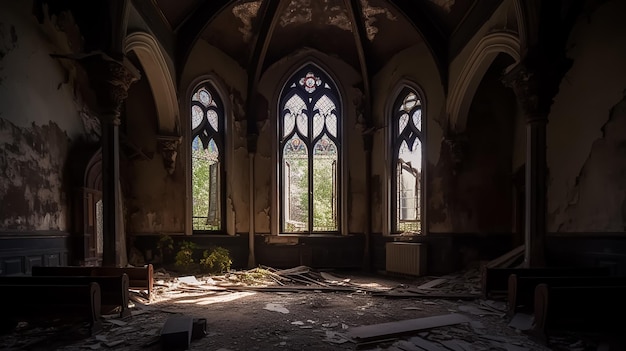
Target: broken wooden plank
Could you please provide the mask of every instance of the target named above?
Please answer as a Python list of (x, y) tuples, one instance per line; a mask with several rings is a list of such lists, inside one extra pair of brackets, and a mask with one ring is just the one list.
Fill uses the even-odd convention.
[(421, 318), (392, 322), (364, 326), (352, 328), (348, 330), (347, 335), (352, 338), (357, 342), (365, 342), (378, 339), (401, 335), (413, 332), (421, 331), (439, 327), (469, 322), (470, 319), (463, 315), (454, 313), (448, 314)]
[(426, 293), (422, 291), (409, 290), (404, 290), (386, 291), (377, 293), (376, 295), (383, 296), (390, 298), (413, 298), (436, 299), (451, 299), (470, 300), (474, 300), (479, 298), (482, 296), (479, 294), (466, 294), (444, 293)]
[(417, 289), (430, 289), (438, 285), (445, 283), (449, 279), (441, 278), (436, 278), (438, 279), (434, 279), (427, 282), (418, 286)]
[(509, 266), (514, 260), (520, 257), (524, 254), (525, 250), (525, 245), (523, 244), (506, 253), (488, 262), (486, 265), (487, 268), (505, 268)]
[(448, 349), (455, 351), (470, 351), (474, 350), (472, 346), (469, 342), (463, 340), (455, 339), (452, 339), (448, 340), (442, 340), (438, 342)]
[(408, 340), (411, 342), (415, 345), (425, 350), (432, 351), (448, 351), (450, 350), (446, 348), (437, 343), (429, 341), (420, 337), (413, 337)]

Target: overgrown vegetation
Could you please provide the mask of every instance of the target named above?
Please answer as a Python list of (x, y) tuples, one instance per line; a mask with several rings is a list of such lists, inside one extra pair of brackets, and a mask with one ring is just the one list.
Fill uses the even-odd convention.
[(175, 267), (182, 273), (199, 273), (218, 274), (230, 271), (232, 260), (230, 256), (230, 252), (225, 248), (218, 246), (213, 246), (208, 249), (203, 251), (202, 256), (198, 261), (198, 245), (189, 241), (181, 241), (175, 259)]
[[(331, 231), (336, 230), (337, 226), (336, 221), (335, 206), (336, 196), (333, 182), (335, 178), (335, 160), (331, 158), (325, 158), (319, 157), (314, 159), (313, 176), (313, 231)], [(308, 159), (296, 158), (289, 158), (291, 177), (291, 194), (294, 202), (290, 209), (291, 217), (288, 219), (295, 222), (286, 224), (287, 231), (299, 231), (308, 227), (309, 205), (308, 174), (309, 170), (308, 165)], [(298, 228), (294, 223), (301, 223), (305, 228)]]
[(173, 245), (173, 241), (172, 237), (166, 234), (161, 234), (158, 241), (156, 246), (159, 253), (161, 262), (165, 262), (166, 260), (166, 256), (170, 256), (174, 249)]
[(232, 263), (229, 252), (228, 250), (222, 247), (213, 247), (203, 252), (203, 257), (200, 261), (200, 265), (202, 269), (208, 273), (217, 274), (229, 271)]
[(179, 269), (184, 272), (188, 272), (192, 271), (195, 267), (194, 266), (193, 251), (198, 247), (195, 243), (187, 241), (182, 241), (180, 244), (180, 250), (176, 253), (175, 262), (175, 266)]

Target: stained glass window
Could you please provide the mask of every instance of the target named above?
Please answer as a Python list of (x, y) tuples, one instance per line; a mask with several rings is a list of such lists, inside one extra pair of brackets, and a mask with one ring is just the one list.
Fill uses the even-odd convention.
[(280, 149), (281, 233), (302, 233), (339, 232), (339, 179), (340, 149), (341, 145), (339, 137), (341, 115), (338, 92), (334, 84), (325, 73), (313, 65), (308, 65), (293, 75), (286, 84), (280, 99), (279, 111)]
[(423, 181), (422, 162), (424, 135), (422, 129), (422, 103), (416, 91), (409, 87), (404, 87), (397, 97), (394, 105), (392, 118), (393, 128), (392, 148), (393, 152), (392, 174), (396, 174), (392, 182), (392, 210), (393, 226), (392, 231), (398, 233), (421, 233), (423, 217)]
[(224, 199), (223, 193), (224, 161), (223, 106), (219, 97), (208, 83), (204, 83), (197, 88), (191, 98), (191, 148), (192, 170), (192, 226), (194, 232), (218, 231), (222, 230)]

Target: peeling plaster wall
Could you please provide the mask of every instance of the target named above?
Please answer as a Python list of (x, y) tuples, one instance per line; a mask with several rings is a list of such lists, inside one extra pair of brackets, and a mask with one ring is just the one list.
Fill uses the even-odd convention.
[[(179, 90), (179, 101), (181, 108), (181, 129), (187, 128), (190, 124), (188, 98), (187, 93), (192, 89), (191, 84), (200, 77), (211, 77), (221, 80), (228, 95), (220, 97), (226, 105), (226, 128), (230, 128), (232, 132), (227, 135), (233, 139), (226, 141), (228, 150), (226, 156), (227, 202), (226, 200), (227, 224), (229, 234), (248, 232), (249, 228), (249, 161), (247, 149), (247, 126), (245, 112), (245, 102), (247, 82), (247, 75), (244, 69), (233, 60), (217, 49), (200, 39), (193, 48), (190, 54), (189, 59), (181, 75), (181, 82)], [(189, 157), (189, 145), (184, 145), (180, 149), (179, 158), (182, 165)], [(184, 186), (178, 190), (184, 194)], [(181, 177), (187, 177), (186, 173)]]
[(395, 96), (390, 96), (403, 78), (416, 84), (422, 89), (425, 112), (424, 116), (427, 140), (424, 146), (426, 155), (426, 199), (437, 195), (429, 193), (431, 188), (430, 181), (429, 168), (438, 161), (440, 150), (440, 142), (443, 134), (441, 121), (445, 118), (445, 97), (437, 66), (426, 44), (422, 42), (396, 55), (374, 78), (372, 82), (372, 94), (373, 98), (372, 113), (376, 130), (374, 137), (374, 144), (372, 156), (372, 188), (373, 197), (372, 207), (372, 232), (384, 232), (385, 204), (384, 197), (390, 187), (390, 180), (385, 178), (389, 171), (390, 163), (388, 152), (388, 143), (390, 132), (388, 125), (390, 104), (395, 100)]
[[(122, 127), (125, 132), (132, 147), (122, 142), (121, 147), (123, 151), (126, 166), (121, 173), (127, 177), (123, 184), (127, 184), (126, 195), (129, 231), (133, 233), (184, 233), (184, 219), (185, 192), (184, 163), (177, 156), (174, 174), (169, 175), (164, 166), (162, 155), (157, 144), (157, 130), (156, 111), (154, 101), (147, 78), (142, 71), (142, 78), (131, 86), (128, 93)], [(133, 155), (135, 147), (141, 150), (145, 155)], [(139, 67), (139, 63), (134, 64)]]
[(74, 141), (84, 137), (84, 125), (78, 112), (84, 109), (75, 97), (75, 88), (69, 73), (58, 60), (50, 57), (50, 53), (67, 53), (70, 47), (70, 39), (46, 16), (44, 24), (40, 24), (32, 14), (33, 3), (29, 1), (13, 1), (0, 3), (0, 231), (9, 230), (29, 231), (34, 230), (53, 230), (70, 231), (69, 210), (70, 186), (66, 168), (68, 152)]
[(615, 0), (607, 2), (590, 14), (581, 18), (572, 31), (568, 45), (570, 49), (567, 54), (573, 61), (573, 65), (562, 81), (548, 118), (547, 133), (547, 162), (549, 170), (547, 202), (548, 218), (548, 232), (622, 232), (626, 230), (626, 130), (624, 108), (624, 93), (626, 89), (626, 22), (623, 17), (626, 12), (626, 1)]
[[(329, 74), (335, 81), (342, 96), (343, 110), (342, 130), (343, 134), (342, 145), (344, 168), (342, 191), (347, 208), (343, 212), (349, 218), (342, 218), (343, 223), (347, 221), (347, 233), (362, 233), (365, 228), (366, 203), (365, 198), (365, 157), (361, 134), (363, 127), (357, 121), (355, 105), (361, 101), (362, 92), (354, 87), (361, 82), (358, 72), (336, 57), (331, 57), (311, 49), (304, 49), (287, 57), (270, 67), (263, 76), (259, 84), (259, 89), (268, 102), (270, 121), (261, 129), (258, 142), (259, 147), (255, 172), (257, 189), (261, 189), (266, 194), (257, 195), (255, 212), (263, 225), (267, 224), (267, 215), (271, 208), (271, 185), (274, 180), (271, 170), (276, 163), (276, 156), (274, 152), (276, 145), (276, 129), (277, 103), (280, 93), (281, 84), (308, 58), (313, 58), (314, 62), (323, 63), (322, 68), (326, 69)], [(269, 232), (271, 228), (263, 228), (256, 226), (262, 232)], [(279, 223), (270, 220), (270, 225)]]

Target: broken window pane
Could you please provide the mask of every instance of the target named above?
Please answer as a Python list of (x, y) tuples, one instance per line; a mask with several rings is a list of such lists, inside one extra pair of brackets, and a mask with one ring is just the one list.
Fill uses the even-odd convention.
[(395, 176), (392, 186), (394, 190), (393, 196), (395, 205), (392, 211), (395, 217), (393, 232), (403, 232), (420, 233), (422, 217), (422, 140), (421, 101), (416, 92), (406, 86), (401, 92), (396, 100), (396, 106), (393, 110), (395, 122), (398, 128), (393, 136), (395, 155), (394, 168)]

